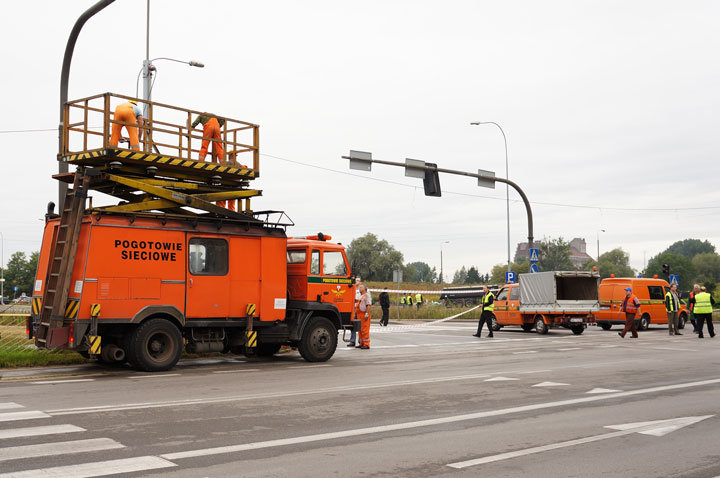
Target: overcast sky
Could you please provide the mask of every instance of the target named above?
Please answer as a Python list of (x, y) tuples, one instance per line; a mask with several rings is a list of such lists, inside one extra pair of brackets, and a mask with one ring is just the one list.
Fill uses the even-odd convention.
[[(420, 180), (404, 177), (403, 169), (374, 165), (371, 173), (352, 171), (341, 157), (351, 149), (371, 151), (376, 158), (397, 161), (410, 157), (461, 170), (487, 169), (505, 176), (503, 137), (493, 125), (469, 126), (470, 121), (496, 121), (507, 133), (510, 177), (526, 191), (534, 209), (535, 237), (584, 237), (594, 258), (599, 234), (601, 252), (622, 246), (635, 269), (678, 239), (699, 238), (720, 246), (720, 121), (719, 2), (715, 1), (352, 1), (205, 1), (151, 0), (150, 56), (203, 61), (204, 70), (159, 60), (153, 100), (206, 111), (261, 124), (261, 178), (253, 184), (264, 191), (252, 208), (284, 210), (295, 222), (291, 236), (325, 232), (344, 244), (371, 231), (403, 251), (406, 262), (425, 261), (439, 269), (442, 242), (446, 278), (461, 266), (475, 265), (482, 273), (507, 260), (505, 188), (481, 189), (473, 179), (441, 176), (443, 198), (425, 198)], [(0, 230), (3, 234), (5, 261), (15, 251), (35, 252), (40, 245), (46, 203), (56, 199), (57, 135), (55, 131), (18, 133), (8, 131), (57, 128), (60, 71), (65, 44), (75, 19), (94, 3), (90, 0), (38, 1), (3, 3), (0, 19), (0, 43), (3, 56), (0, 187)], [(136, 79), (145, 55), (145, 0), (118, 0), (86, 23), (77, 43), (70, 76), (70, 100), (107, 91), (134, 96)], [(526, 212), (517, 194), (511, 192), (510, 219), (512, 254), (518, 242), (527, 240)]]

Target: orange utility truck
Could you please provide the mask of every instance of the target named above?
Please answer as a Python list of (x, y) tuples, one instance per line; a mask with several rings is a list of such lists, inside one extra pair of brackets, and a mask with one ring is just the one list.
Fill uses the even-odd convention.
[[(54, 177), (72, 184), (57, 215), (49, 204), (27, 330), (39, 348), (74, 350), (107, 363), (129, 363), (140, 370), (159, 371), (174, 367), (184, 348), (189, 352), (231, 352), (273, 356), (284, 344), (298, 349), (303, 358), (311, 362), (328, 360), (336, 350), (339, 332), (351, 328), (355, 291), (344, 247), (323, 234), (288, 240), (285, 228), (294, 224), (281, 211), (251, 211), (249, 201), (261, 192), (247, 187), (259, 174), (257, 125), (226, 119), (221, 140), (230, 160), (203, 161), (194, 158), (204, 137), (190, 129), (190, 118), (201, 113), (146, 101), (151, 110), (140, 152), (109, 146), (108, 138), (114, 119), (111, 113), (119, 95), (103, 94), (66, 105), (62, 151), (57, 159), (77, 166), (75, 171)], [(91, 189), (121, 198), (118, 204), (96, 207), (86, 204)], [(91, 114), (102, 113), (103, 132), (96, 132), (87, 127)], [(252, 154), (252, 168), (235, 162), (239, 153)], [(216, 205), (216, 201), (237, 201), (238, 211)], [(70, 149), (74, 133), (80, 133), (80, 151)], [(74, 107), (80, 109), (79, 121), (69, 119)], [(175, 150), (158, 154), (158, 146), (165, 148), (178, 145)], [(173, 124), (179, 110), (184, 111), (181, 122)]]
[(494, 303), (494, 315), (492, 323), (494, 331), (506, 326), (519, 326), (526, 331), (530, 331), (534, 328), (538, 334), (547, 334), (550, 328), (557, 327), (569, 328), (576, 336), (582, 334), (587, 325), (594, 322), (593, 312), (598, 311), (598, 289), (599, 275), (595, 272), (573, 271), (551, 271), (535, 273), (519, 274), (519, 283), (504, 285), (497, 294)]

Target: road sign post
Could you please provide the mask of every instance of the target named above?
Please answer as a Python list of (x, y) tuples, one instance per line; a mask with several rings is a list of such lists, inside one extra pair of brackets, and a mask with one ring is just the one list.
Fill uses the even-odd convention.
[(679, 286), (679, 276), (676, 274), (670, 274), (669, 277), (669, 281), (670, 285), (674, 285)]
[(540, 270), (538, 269), (539, 255), (539, 250), (536, 248), (529, 248), (529, 260), (530, 264), (529, 271), (531, 273), (536, 273)]
[(506, 274), (506, 283), (510, 284), (515, 283), (515, 272), (511, 271), (506, 271), (505, 276)]

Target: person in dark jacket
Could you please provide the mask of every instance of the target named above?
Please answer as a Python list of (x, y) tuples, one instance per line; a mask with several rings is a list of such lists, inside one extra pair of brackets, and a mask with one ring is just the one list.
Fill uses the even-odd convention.
[(381, 326), (388, 326), (389, 316), (390, 300), (389, 295), (387, 291), (387, 287), (386, 286), (379, 296), (379, 301), (382, 311), (382, 317), (380, 321)]
[(482, 310), (478, 325), (477, 333), (472, 335), (479, 338), (481, 336), (481, 332), (483, 327), (486, 322), (489, 332), (488, 337), (493, 338), (492, 322), (492, 318), (494, 310), (494, 294), (490, 292), (488, 286), (484, 285), (483, 288), (484, 294), (482, 300)]

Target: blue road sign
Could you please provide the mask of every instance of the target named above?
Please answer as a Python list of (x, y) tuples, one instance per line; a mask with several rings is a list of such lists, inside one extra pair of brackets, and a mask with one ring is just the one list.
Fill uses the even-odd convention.
[(538, 263), (531, 263), (530, 266), (530, 270), (529, 268), (530, 273), (535, 273), (539, 272), (539, 270), (537, 264)]
[(537, 263), (539, 260), (539, 250), (535, 248), (531, 248), (529, 252), (529, 259), (530, 263)]
[(18, 286), (14, 286), (14, 291), (17, 292), (18, 290)]
[(505, 276), (506, 274), (506, 283), (515, 283), (515, 272), (510, 271), (506, 271)]
[(678, 275), (674, 274), (670, 274), (669, 279), (670, 279), (669, 281), (671, 285), (675, 284), (675, 285), (679, 286), (679, 279)]

